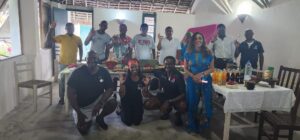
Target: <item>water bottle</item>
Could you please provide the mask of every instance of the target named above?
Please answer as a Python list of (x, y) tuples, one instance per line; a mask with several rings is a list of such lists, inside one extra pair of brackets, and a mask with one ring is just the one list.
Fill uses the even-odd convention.
[(252, 67), (250, 61), (248, 61), (245, 66), (244, 79), (245, 81), (249, 81), (251, 79), (252, 71)]

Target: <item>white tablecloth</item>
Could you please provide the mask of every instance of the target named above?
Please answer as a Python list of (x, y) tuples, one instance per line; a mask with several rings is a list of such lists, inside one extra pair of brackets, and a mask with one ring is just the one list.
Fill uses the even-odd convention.
[(245, 85), (240, 85), (239, 84), (238, 89), (230, 89), (224, 86), (214, 85), (213, 86), (215, 91), (218, 93), (222, 94), (226, 99), (225, 98), (224, 108), (224, 112), (254, 112), (263, 110), (270, 111), (274, 110), (281, 111), (290, 111), (290, 110), (294, 103), (295, 99), (294, 93), (293, 90), (286, 88), (278, 86), (275, 86), (275, 88), (263, 87), (256, 85), (255, 89), (253, 90), (248, 90), (243, 86)]

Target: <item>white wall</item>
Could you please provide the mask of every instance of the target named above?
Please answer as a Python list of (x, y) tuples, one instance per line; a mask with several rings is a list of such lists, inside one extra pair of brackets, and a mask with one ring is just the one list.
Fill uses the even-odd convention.
[[(126, 23), (128, 27), (128, 31), (127, 34), (132, 37), (137, 34), (140, 33), (140, 26), (142, 22), (142, 14), (144, 14), (140, 11), (119, 10), (111, 9), (95, 8), (94, 11), (94, 17), (93, 15), (94, 23), (94, 28), (97, 29), (99, 28), (99, 23), (103, 20), (107, 20), (109, 24), (106, 32), (111, 35), (117, 34), (119, 33), (119, 29), (117, 17), (118, 14), (121, 13), (125, 20), (125, 25)], [(181, 39), (187, 30), (189, 28), (194, 27), (195, 23), (195, 15), (178, 14), (168, 13), (157, 13), (156, 34), (160, 33), (164, 36), (164, 31), (166, 26), (172, 26), (174, 31), (173, 36), (181, 40)]]
[[(199, 5), (196, 12), (196, 25), (199, 26), (216, 23), (224, 23), (227, 27), (227, 34), (231, 35), (231, 36), (236, 38), (240, 41), (244, 41), (244, 33), (245, 29), (250, 28), (254, 30), (255, 38), (260, 41), (261, 41), (265, 50), (265, 68), (268, 66), (275, 66), (275, 74), (277, 75), (278, 70), (280, 65), (290, 66), (291, 67), (300, 68), (300, 63), (298, 62), (300, 50), (299, 46), (300, 42), (299, 38), (300, 34), (298, 30), (300, 21), (299, 9), (300, 1), (298, 0), (290, 0), (288, 1), (273, 1), (271, 8), (261, 9), (253, 3), (253, 11), (250, 16), (245, 20), (244, 25), (240, 22), (235, 14), (226, 15), (221, 12), (217, 8), (212, 2), (208, 1)], [(233, 9), (235, 10), (237, 4), (234, 5)]]
[[(36, 77), (40, 79), (44, 79), (49, 80), (51, 75), (51, 70), (50, 51), (41, 49), (40, 44), (38, 25), (37, 4), (37, 0), (20, 0), (20, 7), (21, 29), (22, 47), (24, 55), (6, 60), (0, 61), (0, 91), (0, 119), (7, 113), (11, 111), (16, 105), (16, 94), (15, 89), (16, 89), (13, 70), (13, 61), (22, 62), (34, 60), (36, 65)], [(21, 90), (21, 94), (24, 93), (28, 93), (29, 90)], [(26, 75), (22, 75), (21, 79), (22, 78), (26, 78)], [(13, 0), (16, 1), (18, 0)]]

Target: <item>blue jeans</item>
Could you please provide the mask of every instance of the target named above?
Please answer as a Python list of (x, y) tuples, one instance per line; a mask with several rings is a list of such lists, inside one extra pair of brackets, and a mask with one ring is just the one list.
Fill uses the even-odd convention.
[[(64, 94), (65, 90), (65, 75), (61, 75), (61, 79), (59, 81), (59, 94), (60, 100), (62, 100), (63, 102), (64, 98), (65, 92)], [(67, 65), (61, 64), (59, 64), (59, 71), (61, 71), (67, 67)]]

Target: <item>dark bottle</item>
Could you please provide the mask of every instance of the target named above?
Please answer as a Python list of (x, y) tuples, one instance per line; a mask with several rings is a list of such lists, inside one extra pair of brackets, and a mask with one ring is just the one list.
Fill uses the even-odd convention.
[(238, 71), (235, 75), (235, 81), (238, 83), (240, 83), (240, 75)]
[(226, 82), (230, 81), (231, 76), (229, 72), (227, 72), (227, 75)]

